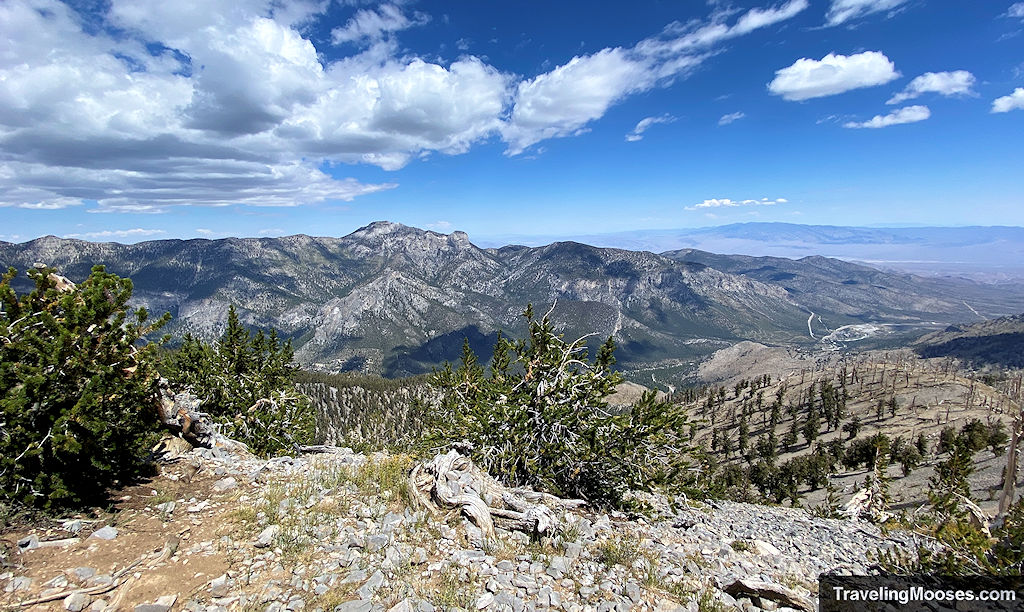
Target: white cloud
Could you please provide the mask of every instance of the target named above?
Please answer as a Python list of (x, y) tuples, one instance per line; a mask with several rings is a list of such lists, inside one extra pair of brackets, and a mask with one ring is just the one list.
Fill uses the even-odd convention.
[(730, 124), (741, 119), (745, 118), (745, 113), (741, 112), (733, 112), (735, 113), (724, 114), (719, 120), (717, 124), (721, 126)]
[(635, 142), (643, 139), (643, 134), (653, 125), (658, 124), (665, 124), (675, 122), (676, 118), (670, 115), (664, 114), (665, 115), (648, 117), (643, 119), (638, 122), (632, 131), (625, 136), (626, 142)]
[(931, 114), (929, 109), (925, 106), (916, 105), (902, 108), (894, 111), (886, 115), (877, 115), (868, 121), (860, 122), (846, 122), (843, 127), (850, 128), (881, 128), (895, 125), (918, 122), (928, 119)]
[(125, 230), (108, 230), (80, 233), (71, 233), (63, 235), (66, 238), (91, 239), (116, 238), (137, 238), (153, 236), (165, 234), (165, 230), (155, 229), (134, 228)]
[(505, 140), (511, 156), (545, 139), (581, 133), (624, 97), (670, 83), (697, 67), (722, 42), (789, 19), (807, 7), (807, 0), (792, 0), (738, 14), (718, 10), (705, 20), (673, 25), (629, 48), (613, 48), (575, 58), (545, 73), (524, 79), (504, 72), (471, 55), (443, 63), (402, 51), (393, 38), (402, 30), (426, 23), (427, 17), (394, 2), (359, 10), (331, 35), (334, 43), (353, 42), (326, 55), (314, 45), (311, 25), (328, 23), (339, 3), (315, 0), (286, 3), (274, 0), (110, 0), (104, 13), (82, 14), (59, 0), (6, 0), (0, 3), (0, 138), (0, 207), (61, 208), (96, 201), (87, 212), (164, 213), (177, 206), (290, 206), (352, 198), (395, 187), (394, 182), (364, 183), (339, 173), (339, 164), (371, 164), (391, 171), (429, 154), (458, 154), (495, 137)]
[(779, 198), (771, 199), (765, 198), (759, 199), (734, 200), (727, 198), (714, 198), (705, 200), (693, 206), (684, 208), (687, 210), (693, 210), (713, 208), (730, 208), (750, 206), (770, 206), (780, 204), (784, 204), (789, 201), (784, 198)]
[(429, 229), (437, 231), (442, 233), (449, 232), (454, 226), (451, 222), (442, 220), (431, 223), (427, 223), (426, 226)]
[(1024, 19), (1024, 2), (1017, 2), (1010, 6), (1007, 11), (1006, 16), (1012, 18), (1019, 18)]
[(345, 25), (332, 30), (331, 37), (334, 44), (353, 42), (380, 40), (385, 35), (429, 22), (428, 16), (422, 13), (414, 13), (413, 18), (409, 19), (398, 6), (391, 4), (385, 4), (376, 9), (363, 9), (357, 12)]
[(975, 78), (970, 72), (962, 70), (948, 72), (929, 72), (917, 77), (910, 82), (905, 89), (888, 100), (886, 104), (898, 104), (904, 101), (916, 98), (925, 93), (934, 92), (945, 96), (964, 95), (974, 95), (972, 88), (975, 82)]
[(991, 113), (1003, 113), (1015, 110), (1024, 110), (1024, 88), (1016, 88), (1011, 94), (1000, 97), (993, 101)]
[(520, 153), (528, 146), (545, 139), (569, 135), (577, 132), (589, 122), (604, 115), (610, 106), (627, 95), (650, 87), (650, 76), (642, 63), (630, 58), (625, 50), (617, 48), (603, 50), (592, 55), (572, 58), (569, 62), (537, 77), (519, 84), (510, 124), (504, 128), (504, 137), (509, 143), (509, 153), (513, 155)]
[(899, 75), (893, 63), (883, 53), (876, 51), (869, 51), (847, 56), (830, 53), (820, 60), (801, 58), (788, 67), (778, 70), (774, 79), (768, 86), (769, 91), (773, 94), (782, 96), (785, 100), (798, 101), (838, 94), (855, 89), (880, 85), (896, 79)]
[(838, 25), (854, 19), (858, 19), (871, 14), (884, 11), (893, 11), (902, 5), (908, 0), (833, 0), (826, 15), (827, 24), (833, 26)]
[(725, 23), (724, 13), (715, 13), (708, 22), (672, 23), (659, 34), (640, 41), (631, 48), (607, 48), (593, 54), (575, 57), (565, 64), (517, 85), (511, 119), (502, 130), (503, 138), (510, 144), (506, 154), (515, 155), (541, 140), (578, 134), (590, 122), (603, 116), (610, 107), (627, 96), (650, 89), (687, 74), (701, 64), (716, 44), (789, 19), (807, 8), (808, 0), (790, 0), (779, 6), (766, 9), (751, 9), (739, 17), (732, 26)]

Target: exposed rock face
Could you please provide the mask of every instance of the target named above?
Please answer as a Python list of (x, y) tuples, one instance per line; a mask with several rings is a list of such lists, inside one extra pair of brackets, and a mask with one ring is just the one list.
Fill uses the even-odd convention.
[[(72, 280), (80, 281), (94, 264), (105, 264), (109, 271), (133, 279), (136, 303), (158, 313), (169, 310), (175, 318), (169, 331), (215, 337), (224, 327), (228, 304), (234, 304), (247, 324), (276, 328), (293, 339), (299, 361), (331, 370), (356, 369), (394, 376), (422, 372), (444, 360), (456, 358), (464, 336), (485, 355), (496, 330), (521, 331), (520, 311), (531, 301), (540, 313), (557, 301), (554, 317), (569, 335), (595, 334), (595, 344), (609, 335), (617, 337), (619, 363), (627, 368), (675, 368), (741, 339), (772, 343), (809, 341), (807, 317), (811, 308), (832, 327), (899, 310), (901, 321), (920, 317), (951, 323), (975, 318), (959, 299), (950, 301), (948, 287), (902, 275), (892, 275), (853, 265), (860, 275), (853, 279), (843, 263), (818, 257), (772, 264), (786, 269), (781, 277), (752, 259), (676, 252), (667, 257), (652, 253), (598, 248), (568, 242), (539, 247), (476, 248), (464, 233), (442, 234), (379, 221), (342, 238), (316, 238), (302, 235), (267, 239), (166, 240), (124, 245), (44, 237), (21, 245), (0, 243), (0, 265), (25, 269), (38, 260), (57, 267)], [(998, 303), (974, 306), (992, 311)]]

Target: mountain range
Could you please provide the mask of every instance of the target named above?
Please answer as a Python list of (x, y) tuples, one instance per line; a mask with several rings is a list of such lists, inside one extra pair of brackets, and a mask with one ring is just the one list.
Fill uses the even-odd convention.
[[(720, 253), (797, 258), (818, 254), (877, 267), (929, 276), (962, 276), (989, 281), (1019, 281), (1024, 279), (1024, 228), (1008, 226), (940, 227), (855, 227), (765, 222), (751, 222), (699, 228), (643, 230), (561, 237), (597, 246), (657, 252), (684, 249), (695, 249)], [(525, 244), (544, 244), (545, 238), (517, 236), (499, 236), (480, 244), (504, 244), (510, 241), (521, 241)]]
[(95, 263), (134, 281), (134, 302), (157, 313), (170, 312), (174, 318), (169, 332), (214, 337), (223, 329), (228, 304), (234, 304), (248, 325), (276, 328), (293, 341), (298, 359), (306, 366), (327, 371), (353, 370), (397, 376), (423, 372), (447, 359), (457, 358), (464, 337), (485, 357), (498, 329), (515, 335), (524, 329), (520, 313), (530, 302), (540, 314), (552, 308), (552, 318), (567, 336), (591, 335), (588, 344), (594, 347), (610, 334), (617, 339), (619, 365), (629, 372), (655, 372), (670, 378), (683, 379), (698, 358), (743, 339), (771, 344), (812, 345), (821, 337), (842, 326), (870, 324), (933, 328), (1024, 312), (1024, 285), (993, 285), (961, 279), (922, 278), (818, 256), (797, 259), (719, 255), (690, 249), (656, 253), (559, 242), (539, 247), (478, 248), (460, 231), (449, 235), (378, 221), (341, 238), (298, 235), (278, 238), (159, 240), (129, 245), (44, 237), (23, 244), (0, 243), (0, 265), (24, 270), (38, 261), (54, 266), (75, 281), (83, 279)]

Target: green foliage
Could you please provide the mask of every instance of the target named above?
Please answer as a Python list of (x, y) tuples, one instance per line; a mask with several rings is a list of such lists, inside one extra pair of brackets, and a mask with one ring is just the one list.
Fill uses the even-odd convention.
[(969, 436), (960, 436), (955, 438), (949, 451), (949, 458), (935, 465), (935, 472), (930, 480), (929, 499), (941, 523), (953, 518), (962, 517), (964, 511), (961, 507), (962, 499), (970, 499), (970, 489), (968, 479), (974, 468), (972, 459), (974, 452), (970, 446)]
[(52, 268), (31, 269), (28, 273), (36, 287), (20, 297), (10, 285), (17, 273), (13, 268), (0, 279), (0, 449), (0, 500), (53, 509), (101, 501), (106, 488), (144, 472), (158, 419), (153, 409), (157, 380), (153, 345), (142, 345), (143, 337), (167, 323), (169, 315), (152, 322), (143, 308), (129, 315), (128, 302), (132, 293), (132, 282), (107, 272), (97, 265), (86, 280), (74, 288), (57, 276)]
[(646, 393), (631, 409), (621, 414), (610, 414), (605, 400), (622, 378), (612, 370), (615, 344), (609, 337), (592, 363), (588, 360), (583, 339), (570, 343), (557, 334), (547, 316), (537, 321), (530, 306), (524, 314), (528, 325), (528, 338), (515, 341), (499, 336), (488, 372), (479, 363), (467, 344), (457, 368), (448, 364), (432, 376), (432, 383), (443, 395), (427, 431), (426, 441), (435, 449), (458, 448), (494, 476), (514, 485), (529, 485), (566, 497), (581, 497), (599, 505), (621, 506), (626, 490), (681, 485), (685, 479), (685, 447), (688, 443), (685, 416), (677, 406), (657, 399), (654, 393)]
[(881, 566), (888, 571), (898, 573), (927, 573), (949, 575), (986, 575), (1019, 576), (1024, 575), (1024, 499), (1017, 501), (1009, 510), (999, 526), (993, 529), (990, 536), (961, 518), (949, 517), (936, 523), (931, 534), (941, 546), (938, 550), (918, 549), (916, 556), (902, 557), (890, 554), (881, 556)]
[(850, 469), (855, 469), (862, 465), (869, 469), (874, 469), (879, 458), (887, 456), (890, 451), (890, 440), (885, 434), (877, 434), (871, 437), (854, 440), (846, 447), (841, 460), (844, 466)]
[(842, 430), (848, 434), (848, 440), (852, 440), (857, 437), (861, 427), (861, 422), (859, 416), (854, 415), (849, 422), (843, 425)]
[(292, 450), (295, 446), (312, 443), (315, 427), (315, 416), (306, 397), (295, 389), (292, 376), (296, 370), (290, 341), (281, 342), (274, 330), (268, 336), (261, 329), (254, 334), (242, 325), (232, 305), (229, 310), (226, 330), (217, 343), (211, 346), (189, 335), (185, 337), (181, 348), (167, 358), (166, 374), (172, 385), (187, 389), (200, 399), (203, 410), (224, 426), (225, 435), (246, 443), (253, 452), (265, 456)]

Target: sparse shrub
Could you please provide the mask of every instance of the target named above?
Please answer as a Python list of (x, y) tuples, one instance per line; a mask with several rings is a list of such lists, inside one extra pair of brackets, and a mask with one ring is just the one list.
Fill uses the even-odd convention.
[(614, 343), (610, 337), (601, 347), (593, 363), (588, 360), (582, 339), (569, 343), (556, 333), (548, 318), (535, 320), (531, 306), (524, 314), (528, 324), (528, 339), (513, 342), (500, 336), (487, 374), (467, 345), (457, 369), (448, 364), (434, 375), (431, 382), (443, 396), (425, 437), (434, 449), (458, 448), (494, 476), (514, 485), (529, 485), (566, 497), (579, 497), (600, 505), (621, 505), (626, 490), (681, 485), (685, 482), (686, 418), (679, 407), (657, 399), (653, 392), (645, 394), (629, 411), (611, 415), (605, 401), (622, 378), (612, 370)]
[(143, 308), (129, 315), (128, 302), (132, 293), (131, 281), (106, 272), (102, 266), (95, 266), (88, 278), (76, 287), (57, 276), (53, 268), (36, 268), (27, 272), (36, 287), (21, 297), (9, 286), (17, 272), (12, 268), (0, 281), (0, 499), (48, 509), (75, 506), (101, 501), (106, 488), (142, 473), (147, 468), (148, 448), (152, 445), (158, 421), (153, 409), (157, 379), (153, 346), (144, 343), (144, 337), (166, 323), (169, 315), (152, 322)]
[(608, 570), (618, 564), (629, 567), (640, 557), (639, 547), (639, 543), (633, 539), (626, 538), (622, 539), (615, 538), (602, 541), (598, 546), (595, 556), (598, 562), (602, 563)]
[(180, 349), (167, 358), (166, 373), (173, 386), (186, 388), (201, 399), (203, 410), (224, 426), (225, 434), (247, 444), (254, 453), (268, 455), (292, 450), (297, 445), (312, 443), (316, 420), (308, 399), (296, 390), (290, 378), (296, 369), (290, 341), (282, 342), (274, 330), (268, 335), (261, 330), (253, 334), (242, 325), (234, 309), (230, 306), (226, 330), (215, 347), (187, 335)]

